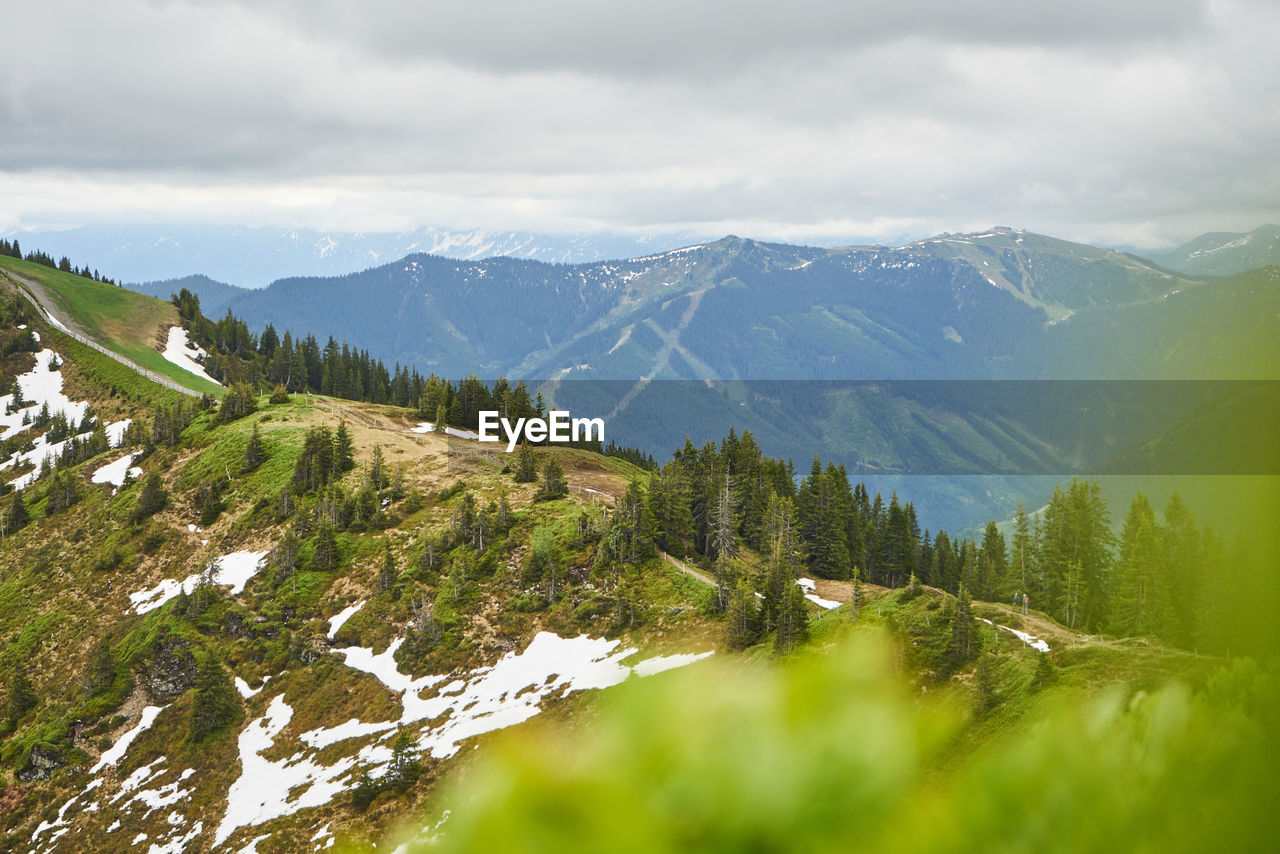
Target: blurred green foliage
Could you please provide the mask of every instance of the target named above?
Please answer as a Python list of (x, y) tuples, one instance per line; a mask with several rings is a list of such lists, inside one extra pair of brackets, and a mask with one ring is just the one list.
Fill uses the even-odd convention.
[(409, 850), (530, 852), (799, 851), (933, 852), (977, 848), (986, 851), (1267, 851), (1276, 837), (1280, 776), (1274, 771), (1280, 698), (1275, 677), (1249, 659), (1228, 663), (1197, 693), (1175, 682), (1150, 694), (1118, 687), (1087, 698), (1080, 691), (1050, 691), (1022, 725), (991, 733), (977, 726), (963, 690), (920, 694), (894, 669), (892, 647), (877, 636), (864, 635), (772, 668), (715, 660), (653, 679), (634, 680), (602, 699), (601, 712), (589, 728), (516, 730), (495, 741), (439, 803), (452, 811), (433, 840), (418, 837)]

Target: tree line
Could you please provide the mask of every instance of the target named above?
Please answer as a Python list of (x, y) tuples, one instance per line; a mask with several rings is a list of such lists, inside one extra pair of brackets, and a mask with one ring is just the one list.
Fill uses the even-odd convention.
[(114, 285), (118, 284), (112, 279), (101, 275), (97, 269), (91, 269), (87, 264), (82, 267), (73, 264), (67, 255), (55, 260), (52, 256), (41, 250), (34, 250), (23, 254), (19, 241), (16, 237), (14, 240), (0, 239), (0, 256), (6, 256), (38, 264), (88, 279)]

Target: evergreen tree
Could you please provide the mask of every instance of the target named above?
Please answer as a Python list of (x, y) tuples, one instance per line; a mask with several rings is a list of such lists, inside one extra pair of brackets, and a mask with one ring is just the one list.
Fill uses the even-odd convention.
[(1008, 593), (1007, 588), (1007, 574), (1008, 570), (1005, 539), (993, 521), (989, 521), (985, 529), (980, 552), (978, 557), (980, 586), (978, 595), (980, 599), (993, 600), (1004, 599)]
[(1112, 611), (1112, 627), (1120, 635), (1159, 636), (1163, 634), (1164, 618), (1168, 612), (1167, 597), (1168, 578), (1165, 572), (1162, 538), (1152, 509), (1144, 494), (1138, 492), (1132, 500), (1121, 537), (1118, 566), (1118, 586)]
[(209, 655), (197, 670), (192, 701), (189, 730), (192, 741), (197, 744), (202, 743), (215, 733), (236, 721), (241, 713), (241, 706), (235, 690), (222, 667), (213, 656)]
[(26, 505), (20, 493), (15, 493), (0, 516), (0, 536), (7, 536), (17, 532), (28, 524), (29, 519)]
[(378, 580), (378, 588), (380, 592), (385, 592), (393, 589), (398, 579), (398, 573), (394, 557), (391, 550), (389, 541), (384, 540), (384, 557)]
[(953, 668), (958, 668), (973, 658), (977, 651), (976, 628), (971, 610), (971, 599), (967, 588), (962, 584), (959, 591), (952, 620), (951, 635), (947, 650), (948, 661)]
[(368, 480), (374, 490), (379, 491), (386, 487), (389, 481), (386, 470), (385, 460), (380, 446), (375, 444), (368, 474)]
[(256, 470), (266, 459), (266, 452), (260, 436), (258, 424), (254, 423), (246, 449), (243, 462), (243, 471), (250, 472)]
[(779, 615), (774, 648), (776, 653), (783, 655), (788, 654), (808, 638), (808, 615), (803, 591), (798, 585), (792, 584), (784, 596), (782, 606)]
[(733, 649), (743, 649), (755, 642), (759, 629), (759, 613), (756, 603), (756, 595), (745, 578), (740, 578), (734, 588), (729, 600), (727, 612), (728, 645)]
[(168, 494), (158, 473), (152, 472), (144, 479), (141, 491), (132, 514), (132, 519), (135, 524), (153, 515), (165, 507), (168, 502)]
[(257, 407), (257, 395), (252, 387), (243, 383), (233, 383), (224, 395), (218, 414), (218, 421), (224, 423), (239, 419), (248, 415), (255, 411)]
[(537, 481), (537, 471), (536, 460), (531, 447), (527, 442), (522, 441), (519, 449), (514, 480), (518, 483), (531, 483)]
[(540, 501), (551, 500), (568, 496), (568, 483), (561, 464), (555, 456), (549, 456), (543, 468), (541, 483), (535, 499)]
[(349, 431), (344, 421), (340, 421), (339, 425), (334, 434), (333, 443), (333, 468), (335, 476), (339, 476), (355, 468), (354, 443)]
[(95, 647), (83, 680), (84, 694), (91, 696), (111, 687), (114, 683), (116, 672), (116, 661), (107, 638), (100, 638)]
[(1015, 593), (1034, 594), (1038, 597), (1040, 590), (1035, 581), (1034, 554), (1034, 544), (1027, 515), (1023, 503), (1019, 500), (1014, 519), (1014, 530), (1009, 557), (1012, 585)]
[(334, 530), (332, 525), (325, 521), (318, 526), (315, 538), (314, 560), (316, 567), (325, 570), (332, 570), (336, 568), (339, 562), (338, 547)]
[(14, 665), (9, 673), (8, 716), (9, 727), (13, 728), (27, 713), (38, 704), (38, 699), (34, 691), (29, 675), (24, 667)]

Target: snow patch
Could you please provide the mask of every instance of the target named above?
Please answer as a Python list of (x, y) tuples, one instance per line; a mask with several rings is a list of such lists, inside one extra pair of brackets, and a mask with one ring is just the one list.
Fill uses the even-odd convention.
[(326, 636), (330, 639), (335, 638), (336, 634), (345, 622), (359, 610), (365, 602), (365, 600), (361, 600), (356, 603), (344, 609), (328, 620), (330, 628)]
[(1012, 628), (994, 623), (990, 620), (980, 617), (979, 619), (988, 624), (1009, 632), (1017, 637), (1024, 643), (1041, 652), (1049, 652), (1050, 648), (1047, 642), (1039, 639), (1027, 633), (1022, 632)]
[[(215, 567), (211, 581), (218, 586), (229, 586), (231, 595), (239, 594), (250, 579), (265, 565), (267, 552), (238, 551), (214, 559)], [(173, 579), (164, 579), (154, 587), (130, 594), (132, 609), (136, 614), (144, 614), (162, 606), (166, 602), (184, 592), (189, 594), (200, 584), (201, 574), (191, 574), (180, 583)]]
[(191, 373), (218, 385), (222, 385), (212, 378), (196, 360), (196, 358), (203, 358), (207, 355), (203, 349), (189, 342), (187, 331), (180, 326), (169, 327), (166, 348), (162, 354), (166, 360)]
[(98, 763), (90, 770), (89, 774), (95, 774), (108, 765), (113, 766), (117, 765), (136, 738), (152, 726), (157, 717), (165, 707), (148, 706), (143, 709), (139, 722), (135, 727), (123, 734), (116, 744), (102, 754)]
[(126, 477), (137, 479), (142, 475), (142, 469), (138, 467), (131, 467), (131, 463), (139, 454), (135, 452), (127, 454), (123, 457), (99, 468), (92, 474), (91, 482), (101, 484), (110, 484), (118, 489), (124, 485)]

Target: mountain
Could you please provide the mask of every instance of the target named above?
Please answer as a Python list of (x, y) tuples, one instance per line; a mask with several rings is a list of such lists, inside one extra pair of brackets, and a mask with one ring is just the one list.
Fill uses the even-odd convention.
[[(452, 376), (471, 373), (539, 378), (807, 379), (1182, 378), (1267, 370), (1270, 366), (1225, 364), (1221, 353), (1169, 335), (1204, 312), (1232, 314), (1218, 322), (1239, 324), (1233, 335), (1273, 331), (1267, 317), (1231, 313), (1255, 284), (1248, 280), (1206, 288), (1204, 280), (1168, 272), (1136, 257), (1009, 229), (967, 235), (945, 235), (900, 247), (817, 248), (763, 243), (735, 237), (627, 260), (565, 266), (508, 258), (468, 262), (417, 253), (391, 264), (336, 278), (291, 278), (233, 296), (226, 306), (260, 330), (266, 324), (344, 339), (384, 360)], [(1100, 350), (1094, 340), (1119, 312), (1140, 332), (1153, 324), (1169, 330), (1159, 341), (1133, 335)], [(1274, 299), (1270, 287), (1249, 305)], [(221, 306), (227, 293), (217, 288), (211, 300)], [(1110, 358), (1122, 346), (1126, 359)]]
[(124, 282), (150, 282), (198, 273), (244, 287), (260, 287), (279, 277), (296, 275), (323, 276), (340, 275), (391, 262), (412, 253), (427, 253), (462, 259), (479, 259), (501, 255), (559, 263), (587, 262), (646, 253), (686, 243), (695, 238), (687, 234), (648, 234), (549, 235), (522, 231), (467, 230), (424, 227), (401, 233), (329, 232), (297, 228), (141, 224), (135, 225), (92, 225), (66, 230), (12, 231), (3, 236), (19, 239), (27, 250), (39, 248), (56, 257), (93, 258), (105, 275)]
[[(386, 361), (456, 379), (471, 374), (529, 379), (561, 407), (608, 417), (610, 438), (660, 456), (690, 437), (696, 444), (721, 436), (730, 426), (751, 430), (770, 453), (803, 463), (819, 451), (887, 493), (900, 487), (899, 475), (1040, 475), (1079, 472), (1175, 426), (1203, 401), (1204, 388), (1185, 387), (1152, 409), (1161, 387), (1090, 387), (1089, 381), (1267, 379), (1280, 370), (1280, 294), (1275, 271), (1258, 271), (1220, 280), (1174, 274), (1138, 257), (1005, 227), (972, 234), (946, 234), (898, 247), (819, 248), (765, 243), (735, 237), (621, 261), (562, 266), (505, 257), (471, 262), (422, 254), (339, 278), (285, 278), (254, 292), (210, 287), (211, 315), (229, 309), (259, 330), (267, 324), (347, 341)], [(1045, 483), (949, 479), (912, 489), (921, 507), (954, 530), (1009, 515), (1017, 498), (1041, 501)], [(1002, 423), (963, 400), (1000, 398), (999, 392), (970, 385), (1008, 380), (1083, 381), (1076, 387), (1044, 385), (1020, 402)], [(1058, 399), (1091, 411), (1096, 420), (1046, 419), (1044, 413), (1063, 413)], [(926, 385), (937, 379), (961, 384), (941, 396)], [(887, 388), (850, 387), (852, 381), (901, 381)]]
[[(907, 492), (872, 499), (820, 465), (801, 482), (740, 435), (675, 454), (657, 476), (617, 457), (555, 445), (532, 450), (538, 482), (521, 482), (519, 458), (426, 428), (411, 407), (239, 386), (197, 399), (113, 357), (149, 347), (160, 363), (194, 376), (200, 353), (174, 343), (175, 306), (86, 278), (3, 257), (0, 270), (0, 850), (41, 852), (406, 850), (495, 851), (526, 847), (558, 851), (632, 850), (846, 849), (855, 837), (876, 850), (1037, 849), (1048, 835), (1067, 850), (1090, 849), (1103, 837), (1120, 848), (1264, 850), (1271, 833), (1276, 726), (1274, 484), (1227, 485), (1219, 505), (1135, 504), (1119, 547), (1107, 547), (1107, 498), (1081, 483), (1055, 494), (1021, 548), (991, 527), (978, 541), (947, 537)], [(1058, 466), (1081, 422), (1116, 400), (1062, 393), (1053, 409), (1028, 411), (1021, 383), (909, 382), (829, 387), (832, 421), (905, 462), (915, 455), (963, 466), (972, 447)], [(1165, 435), (1181, 454), (1258, 408), (1248, 383), (1241, 398), (1210, 395)], [(793, 383), (714, 383), (734, 406), (803, 421)], [(1175, 419), (1168, 396), (1148, 395), (1120, 425), (1137, 435)], [(1207, 527), (1213, 513), (1236, 519), (1256, 540), (1227, 546)], [(1029, 804), (1051, 824), (1009, 821)], [(1009, 607), (1010, 594), (1031, 590), (1035, 606)], [(918, 821), (922, 790), (937, 821)], [(1147, 443), (1135, 451), (1144, 465), (1161, 451)], [(192, 330), (215, 326), (183, 309)]]
[(1268, 266), (1280, 266), (1280, 225), (1268, 224), (1247, 233), (1214, 232), (1204, 234), (1178, 247), (1163, 251), (1143, 253), (1151, 260), (1168, 269), (1195, 275), (1231, 275)]

